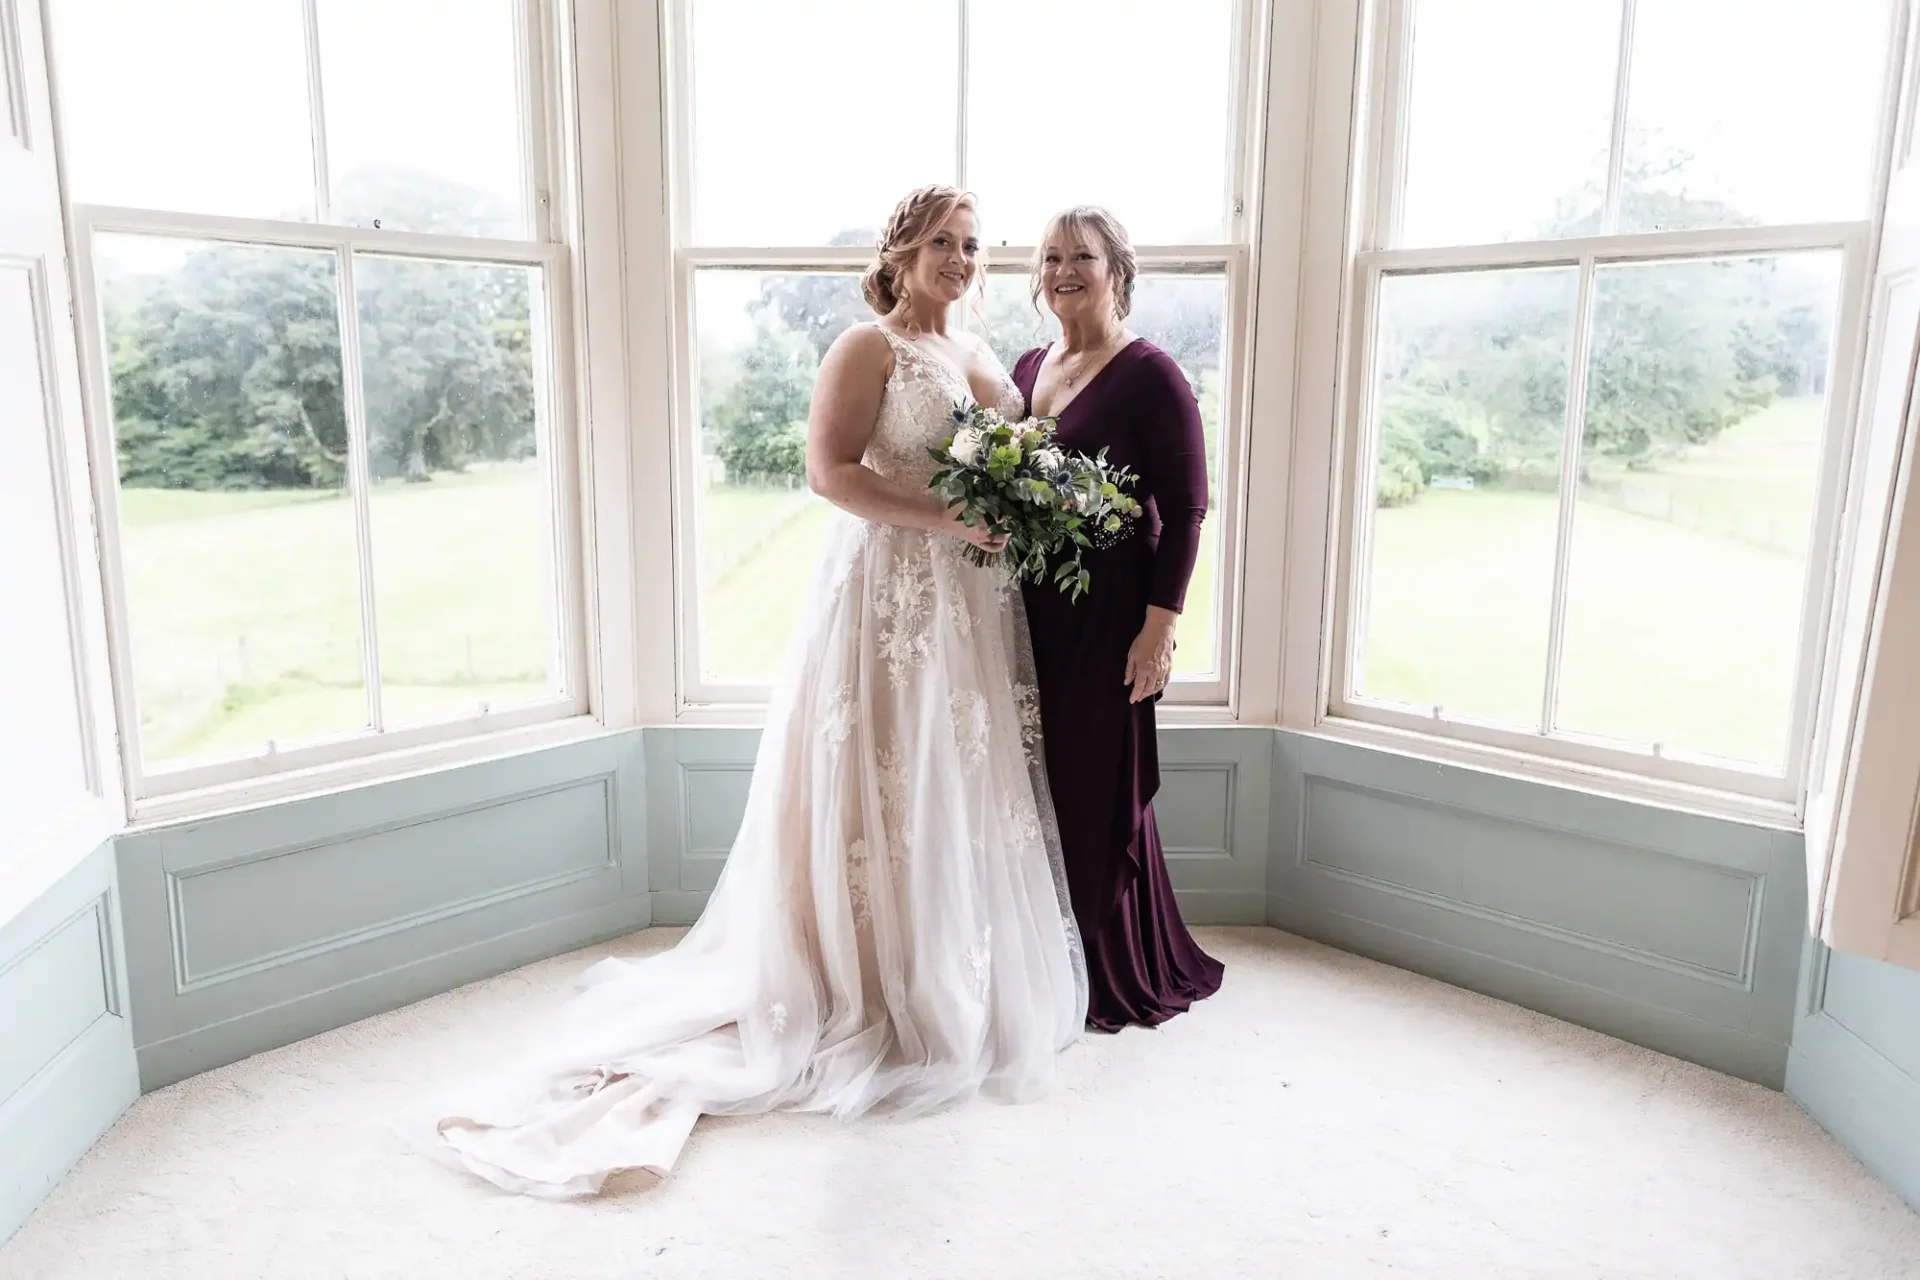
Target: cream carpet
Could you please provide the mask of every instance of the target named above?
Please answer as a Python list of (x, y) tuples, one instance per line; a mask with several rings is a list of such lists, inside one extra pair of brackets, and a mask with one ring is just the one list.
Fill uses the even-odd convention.
[(982, 1104), (912, 1122), (785, 1116), (702, 1122), (674, 1179), (660, 1189), (565, 1205), (508, 1197), (403, 1150), (380, 1123), (440, 1078), (485, 1062), (528, 1033), (592, 958), (659, 950), (679, 934), (662, 929), (537, 965), (213, 1072), (141, 1099), (0, 1253), (0, 1277), (409, 1277), (1131, 1277), (1710, 1277), (1716, 1280), (1920, 1276), (1920, 1221), (1783, 1096), (1547, 1018), (1265, 929), (1200, 931), (1229, 969), (1223, 993), (1159, 1031), (1089, 1038), (1067, 1052), (1061, 1089), (1026, 1108)]

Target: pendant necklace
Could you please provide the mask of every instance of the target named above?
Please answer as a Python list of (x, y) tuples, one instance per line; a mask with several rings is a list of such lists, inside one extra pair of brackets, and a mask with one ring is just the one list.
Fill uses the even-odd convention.
[[(1074, 388), (1079, 378), (1079, 374), (1065, 371), (1065, 359), (1062, 363), (1066, 386), (1070, 389)], [(1110, 335), (1106, 340), (1097, 347), (1091, 349), (1091, 354), (1097, 355), (1105, 351), (1112, 343), (1113, 339)]]

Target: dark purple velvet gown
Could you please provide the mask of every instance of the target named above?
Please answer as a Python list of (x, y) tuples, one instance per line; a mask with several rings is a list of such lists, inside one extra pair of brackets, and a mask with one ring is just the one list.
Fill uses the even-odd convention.
[[(1124, 677), (1127, 654), (1153, 604), (1177, 611), (1182, 607), (1208, 501), (1205, 449), (1198, 407), (1186, 378), (1172, 357), (1144, 340), (1136, 340), (1112, 358), (1073, 398), (1059, 417), (1058, 438), (1071, 449), (1092, 453), (1106, 447), (1110, 461), (1132, 468), (1147, 515), (1129, 539), (1110, 549), (1084, 553), (1091, 588), (1076, 604), (1050, 584), (1027, 584), (1024, 592), (1036, 661), (1046, 760), (1073, 904), (1086, 950), (1090, 983), (1089, 1027), (1113, 1032), (1130, 1023), (1158, 1025), (1219, 989), (1223, 967), (1200, 949), (1179, 917), (1151, 805), (1159, 786), (1154, 699), (1131, 705)], [(1045, 349), (1023, 354), (1012, 375), (1029, 404)]]

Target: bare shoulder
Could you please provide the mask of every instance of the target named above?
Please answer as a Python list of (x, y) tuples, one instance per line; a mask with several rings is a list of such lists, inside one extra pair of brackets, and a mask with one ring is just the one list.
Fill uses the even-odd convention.
[(827, 358), (852, 367), (884, 367), (890, 365), (893, 359), (892, 345), (877, 324), (862, 323), (850, 326), (835, 339), (828, 350)]
[(833, 342), (822, 361), (820, 375), (824, 380), (882, 383), (892, 374), (895, 356), (887, 336), (874, 324), (857, 324), (843, 331)]

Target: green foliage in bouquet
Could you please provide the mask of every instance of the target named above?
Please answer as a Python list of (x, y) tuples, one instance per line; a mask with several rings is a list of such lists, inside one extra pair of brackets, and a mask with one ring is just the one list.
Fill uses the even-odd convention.
[(1105, 449), (1097, 456), (1067, 451), (1055, 443), (1055, 420), (1042, 417), (1009, 423), (996, 409), (961, 403), (954, 410), (955, 433), (929, 452), (942, 466), (928, 484), (958, 510), (963, 523), (1008, 536), (1007, 547), (998, 556), (974, 545), (967, 548), (974, 563), (984, 566), (1004, 561), (1020, 580), (1053, 583), (1077, 600), (1092, 584), (1081, 554), (1099, 539), (1118, 538), (1141, 513), (1141, 503), (1127, 492), (1136, 482), (1130, 470), (1107, 463)]

